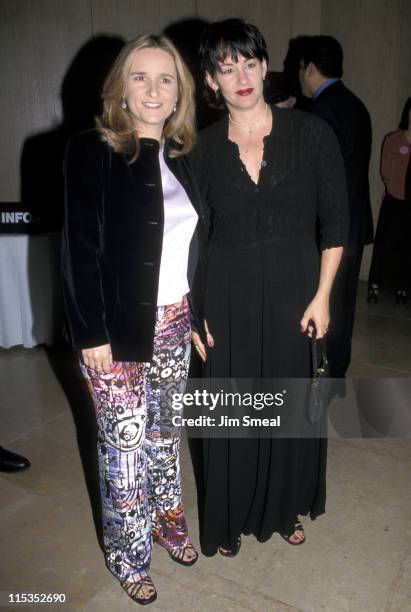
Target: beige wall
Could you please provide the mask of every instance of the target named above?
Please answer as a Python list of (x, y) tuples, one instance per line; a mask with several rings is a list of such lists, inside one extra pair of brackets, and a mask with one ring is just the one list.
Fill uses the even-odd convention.
[(98, 34), (106, 33), (120, 35), (127, 39), (131, 39), (143, 32), (159, 32), (172, 23), (191, 16), (195, 15), (195, 0), (84, 0), (84, 3), (91, 3), (92, 13), (93, 33)]
[[(143, 31), (158, 31), (184, 18), (197, 17), (209, 20), (230, 16), (243, 16), (256, 23), (266, 36), (273, 70), (281, 70), (289, 38), (306, 33), (325, 33), (334, 35), (342, 42), (345, 52), (345, 83), (366, 102), (372, 118), (374, 137), (373, 155), (370, 173), (372, 200), (375, 218), (377, 217), (382, 189), (378, 171), (379, 152), (383, 135), (396, 127), (402, 105), (411, 91), (411, 2), (407, 0), (288, 0), (70, 0), (17, 0), (2, 0), (0, 7), (0, 56), (1, 92), (0, 108), (2, 119), (3, 146), (0, 151), (0, 201), (17, 201), (19, 197), (19, 163), (22, 144), (27, 137), (50, 128), (61, 120), (59, 91), (65, 71), (78, 50), (92, 35), (109, 34), (130, 38)], [(367, 277), (371, 248), (364, 258), (362, 276)]]
[(25, 139), (29, 136), (48, 129), (59, 122), (61, 115), (59, 92), (64, 75), (71, 60), (79, 48), (92, 34), (89, 3), (82, 0), (71, 0), (69, 4), (64, 0), (41, 0), (34, 4), (31, 0), (3, 0), (0, 4), (0, 73), (1, 85), (0, 108), (2, 143), (0, 150), (0, 201), (19, 201), (20, 182), (19, 169), (21, 149)]
[[(406, 0), (323, 0), (321, 14), (321, 33), (334, 35), (343, 45), (345, 57), (344, 66), (344, 81), (365, 103), (370, 113), (373, 127), (373, 146), (370, 173), (371, 198), (375, 224), (377, 219), (383, 191), (383, 187), (379, 174), (379, 165), (381, 145), (384, 135), (397, 127), (402, 109), (406, 99), (411, 93), (411, 3)], [(361, 274), (361, 278), (367, 278), (372, 251), (372, 246), (365, 249)]]

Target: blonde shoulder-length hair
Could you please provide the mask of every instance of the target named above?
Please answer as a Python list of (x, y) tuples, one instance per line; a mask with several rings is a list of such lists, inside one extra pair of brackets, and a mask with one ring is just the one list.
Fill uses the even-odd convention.
[(133, 54), (140, 49), (149, 48), (159, 48), (172, 55), (176, 68), (178, 85), (178, 99), (175, 112), (166, 120), (162, 135), (163, 139), (171, 139), (177, 146), (171, 146), (169, 153), (170, 157), (175, 157), (186, 154), (193, 148), (196, 139), (194, 94), (195, 88), (193, 78), (173, 43), (165, 35), (150, 35), (146, 34), (134, 39), (124, 46), (114, 63), (104, 82), (102, 94), (103, 102), (103, 111), (101, 117), (96, 119), (97, 129), (108, 143), (116, 152), (128, 154), (131, 158), (130, 162), (135, 161), (139, 154), (139, 142), (132, 116), (127, 107), (123, 109), (128, 75), (130, 70)]

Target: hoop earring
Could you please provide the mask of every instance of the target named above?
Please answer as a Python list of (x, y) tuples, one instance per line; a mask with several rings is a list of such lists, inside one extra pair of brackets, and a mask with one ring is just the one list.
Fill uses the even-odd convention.
[(127, 108), (127, 104), (125, 98), (123, 98), (121, 104), (121, 108), (124, 110), (128, 109)]

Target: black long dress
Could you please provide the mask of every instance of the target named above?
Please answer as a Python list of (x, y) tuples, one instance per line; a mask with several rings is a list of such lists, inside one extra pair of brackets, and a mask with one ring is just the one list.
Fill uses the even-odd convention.
[[(238, 377), (255, 378), (310, 377), (312, 371), (308, 336), (300, 332), (299, 323), (318, 286), (320, 256), (317, 237), (319, 220), (321, 249), (344, 245), (348, 231), (348, 210), (343, 163), (337, 141), (332, 131), (321, 119), (303, 112), (272, 107), (273, 123), (271, 134), (264, 139), (264, 154), (258, 185), (253, 182), (240, 158), (237, 145), (228, 139), (228, 118), (225, 117), (202, 132), (196, 154), (196, 163), (210, 220), (205, 308), (205, 315), (216, 346), (209, 350), (205, 376), (219, 378)], [(327, 448), (325, 439), (209, 439), (203, 441), (204, 463), (204, 504), (200, 512), (202, 552), (207, 555), (215, 554), (219, 545), (233, 547), (239, 534), (253, 534), (262, 542), (274, 533), (293, 534), (295, 516), (309, 514), (313, 519), (325, 511), (325, 477)]]

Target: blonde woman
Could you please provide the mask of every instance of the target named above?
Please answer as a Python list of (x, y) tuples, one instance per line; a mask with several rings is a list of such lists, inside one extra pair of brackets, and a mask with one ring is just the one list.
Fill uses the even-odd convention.
[(160, 419), (160, 407), (168, 409), (163, 400), (171, 389), (184, 390), (190, 354), (189, 284), (187, 277), (190, 244), (198, 221), (196, 191), (184, 155), (190, 151), (195, 141), (193, 81), (177, 50), (165, 36), (144, 35), (126, 45), (113, 65), (103, 88), (104, 111), (95, 129), (76, 136), (69, 143), (65, 162), (66, 194), (63, 270), (66, 308), (72, 345), (81, 355), (81, 368), (94, 402), (98, 427), (98, 446), (105, 554), (108, 567), (131, 598), (141, 604), (151, 603), (157, 596), (149, 571), (153, 540), (164, 547), (173, 560), (184, 565), (192, 565), (199, 558), (189, 539), (182, 505), (179, 457), (179, 429), (167, 427), (167, 419)]

